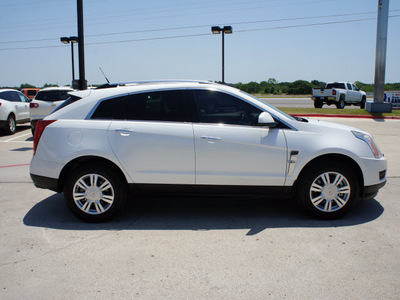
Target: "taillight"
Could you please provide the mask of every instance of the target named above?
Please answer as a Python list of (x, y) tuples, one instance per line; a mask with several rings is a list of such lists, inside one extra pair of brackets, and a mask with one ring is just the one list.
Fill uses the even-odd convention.
[(35, 155), (38, 144), (44, 130), (47, 126), (55, 122), (57, 120), (39, 120), (36, 125), (36, 127), (34, 135), (33, 150), (33, 155)]
[(30, 108), (38, 108), (39, 106), (39, 104), (37, 103), (30, 103)]
[(336, 90), (334, 88), (332, 91), (332, 95), (336, 95)]

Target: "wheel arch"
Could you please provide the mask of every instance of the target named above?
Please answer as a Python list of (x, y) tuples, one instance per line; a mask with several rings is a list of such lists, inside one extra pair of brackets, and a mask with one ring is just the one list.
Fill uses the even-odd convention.
[(111, 170), (115, 171), (122, 180), (127, 184), (127, 179), (125, 175), (118, 165), (111, 161), (105, 158), (97, 156), (84, 156), (73, 159), (69, 163), (65, 165), (60, 174), (58, 182), (58, 192), (62, 192), (64, 188), (68, 174), (73, 170), (78, 167), (84, 165), (82, 164), (94, 165), (98, 164), (106, 167)]
[(294, 188), (293, 191), (297, 191), (297, 187), (298, 179), (306, 173), (312, 166), (324, 163), (324, 161), (335, 162), (340, 162), (344, 163), (354, 170), (359, 183), (360, 188), (359, 192), (361, 196), (363, 192), (364, 183), (364, 179), (361, 168), (360, 167), (357, 162), (350, 157), (342, 154), (326, 154), (315, 158), (310, 161), (305, 165), (304, 165), (297, 178), (294, 184)]

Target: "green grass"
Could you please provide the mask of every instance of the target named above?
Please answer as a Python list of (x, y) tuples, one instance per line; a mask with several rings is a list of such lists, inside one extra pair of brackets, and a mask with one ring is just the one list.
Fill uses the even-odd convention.
[(393, 116), (400, 117), (400, 110), (393, 110), (392, 113), (370, 113), (364, 109), (340, 109), (320, 108), (322, 109), (311, 108), (279, 107), (277, 108), (286, 113), (291, 114), (330, 114), (351, 115), (374, 116)]

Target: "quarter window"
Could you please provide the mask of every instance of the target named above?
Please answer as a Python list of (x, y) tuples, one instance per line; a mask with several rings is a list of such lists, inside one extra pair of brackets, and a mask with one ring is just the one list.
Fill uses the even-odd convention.
[(120, 109), (121, 105), (126, 97), (124, 96), (125, 97), (120, 97), (102, 101), (98, 106), (92, 116), (91, 119), (111, 120), (114, 119), (122, 119), (124, 118)]
[(216, 91), (204, 90), (194, 90), (195, 97), (199, 116), (199, 121), (202, 123), (219, 123), (237, 125), (257, 125), (258, 117), (262, 111), (250, 104), (242, 100), (231, 95)]

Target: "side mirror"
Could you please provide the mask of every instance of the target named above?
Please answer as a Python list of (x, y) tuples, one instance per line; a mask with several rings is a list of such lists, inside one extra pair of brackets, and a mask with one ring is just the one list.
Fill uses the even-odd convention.
[(277, 124), (270, 114), (266, 112), (262, 112), (259, 116), (257, 125), (260, 126), (265, 126), (270, 127), (272, 128), (277, 126)]

